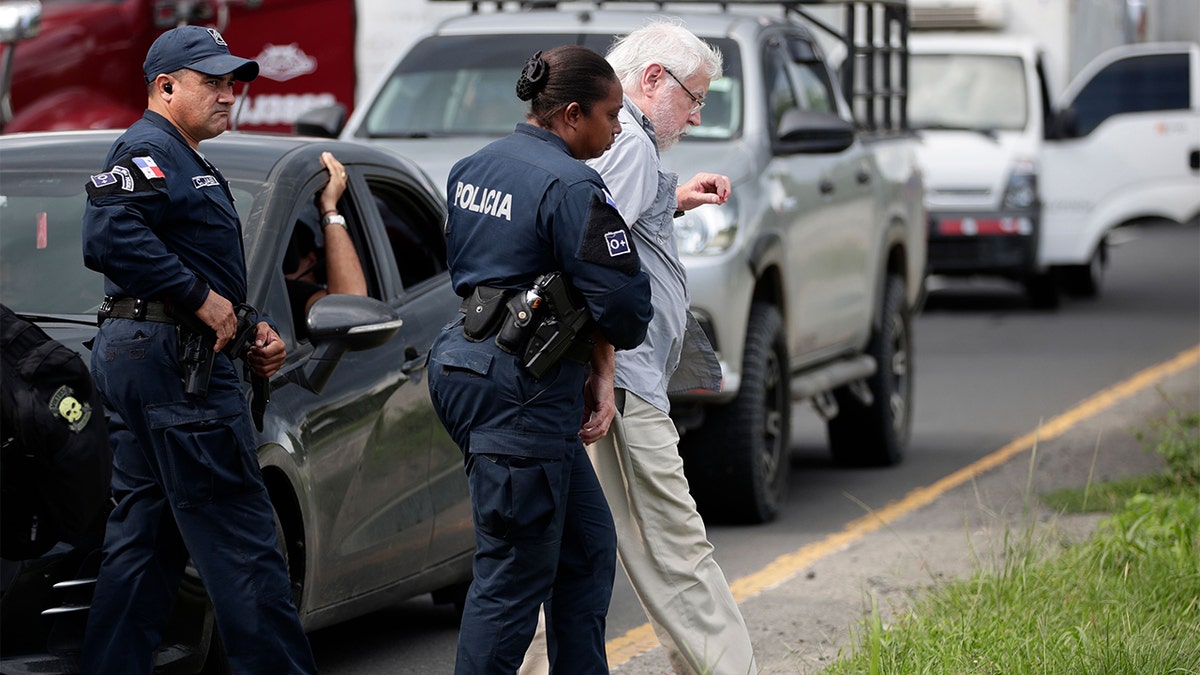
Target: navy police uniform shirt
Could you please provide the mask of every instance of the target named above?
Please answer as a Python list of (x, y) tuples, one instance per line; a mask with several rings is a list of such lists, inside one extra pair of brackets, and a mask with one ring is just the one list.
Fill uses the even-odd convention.
[(529, 289), (539, 275), (558, 270), (584, 298), (601, 333), (618, 349), (629, 349), (641, 343), (652, 315), (649, 278), (641, 268), (633, 238), (596, 171), (572, 156), (565, 142), (553, 133), (522, 122), (512, 134), (459, 161), (450, 172), (447, 190), (449, 210), (447, 225), (448, 262), (455, 291), (464, 298), (478, 285), (515, 290)]
[(86, 266), (105, 275), (105, 294), (169, 301), (193, 313), (203, 304), (210, 288), (234, 304), (245, 302), (247, 281), (240, 222), (228, 184), (216, 168), (190, 147), (170, 122), (156, 112), (148, 111), (113, 144), (105, 161), (106, 172), (92, 176), (87, 184), (88, 202), (83, 218), (83, 253)]

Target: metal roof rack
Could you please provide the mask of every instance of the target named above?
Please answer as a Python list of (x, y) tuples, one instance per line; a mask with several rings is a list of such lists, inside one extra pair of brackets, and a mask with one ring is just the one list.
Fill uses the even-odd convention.
[[(482, 7), (491, 5), (496, 12), (554, 10), (561, 5), (590, 5), (596, 9), (619, 5), (652, 5), (665, 12), (667, 6), (698, 5), (717, 6), (723, 11), (739, 6), (757, 9), (769, 6), (781, 7), (785, 19), (795, 15), (829, 35), (844, 45), (847, 55), (839, 70), (840, 85), (846, 100), (850, 103), (859, 126), (863, 131), (882, 134), (908, 132), (907, 112), (909, 7), (908, 0), (580, 0), (429, 0), (433, 2), (469, 2), (472, 14), (480, 12)], [(843, 25), (840, 29), (812, 12), (810, 7), (843, 7)]]

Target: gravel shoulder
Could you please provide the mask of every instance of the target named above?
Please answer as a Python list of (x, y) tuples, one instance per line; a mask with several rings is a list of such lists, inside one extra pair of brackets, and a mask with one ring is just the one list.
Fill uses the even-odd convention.
[[(1083, 538), (1092, 533), (1101, 515), (1060, 515), (1042, 506), (1029, 496), (1061, 488), (1082, 486), (1119, 477), (1154, 473), (1162, 467), (1159, 457), (1146, 451), (1136, 435), (1152, 419), (1165, 416), (1171, 408), (1194, 410), (1200, 407), (1200, 366), (1195, 363), (1078, 422), (1053, 439), (1038, 443), (1036, 450), (1018, 452), (1003, 463), (945, 492), (928, 504), (902, 516), (809, 563), (800, 573), (740, 603), (750, 629), (761, 674), (792, 675), (818, 672), (849, 644), (851, 632), (869, 613), (874, 600), (885, 620), (927, 589), (945, 579), (966, 577), (973, 569), (993, 569), (1000, 562), (1006, 536), (1023, 535), (1031, 525), (1034, 540), (1050, 545)], [(660, 647), (614, 668), (619, 675), (659, 675), (672, 672)]]

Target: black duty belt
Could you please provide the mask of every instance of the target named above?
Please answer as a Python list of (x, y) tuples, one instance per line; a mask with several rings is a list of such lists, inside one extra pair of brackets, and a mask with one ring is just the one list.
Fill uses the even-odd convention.
[[(469, 340), (479, 342), (497, 336), (504, 327), (506, 321), (511, 320), (505, 304), (519, 292), (483, 287), (476, 287), (464, 299), (458, 310), (466, 316), (463, 323), (464, 333)], [(560, 358), (573, 362), (586, 365), (591, 362), (594, 346), (589, 338), (572, 341)], [(515, 349), (506, 346), (497, 338), (497, 344), (508, 353), (524, 354), (525, 344)], [(482, 295), (476, 292), (481, 288), (485, 291)]]
[(174, 324), (178, 323), (169, 312), (165, 303), (161, 301), (155, 301), (129, 297), (117, 298), (110, 296), (106, 296), (98, 312), (98, 318), (101, 323), (105, 320), (111, 318), (118, 318)]

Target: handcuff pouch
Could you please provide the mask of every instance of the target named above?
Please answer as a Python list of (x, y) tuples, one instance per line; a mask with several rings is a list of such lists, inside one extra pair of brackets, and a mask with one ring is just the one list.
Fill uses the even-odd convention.
[(508, 290), (479, 286), (463, 301), (462, 310), (465, 316), (463, 329), (464, 335), (468, 340), (479, 342), (492, 336), (497, 330), (500, 322), (507, 313), (505, 306), (505, 302), (509, 294)]

